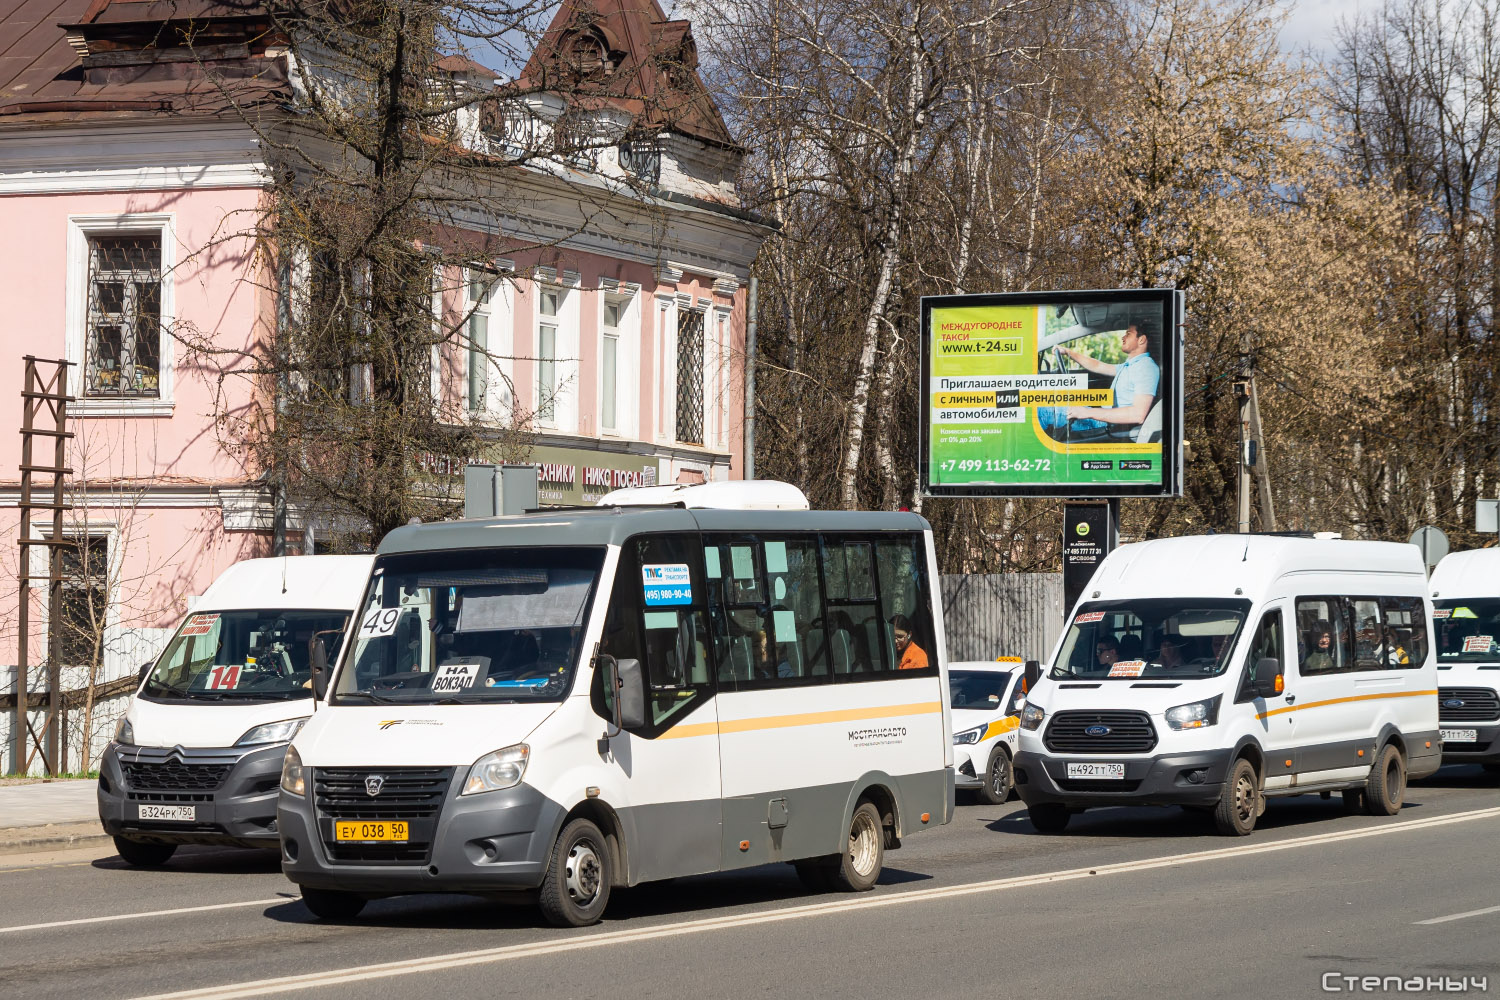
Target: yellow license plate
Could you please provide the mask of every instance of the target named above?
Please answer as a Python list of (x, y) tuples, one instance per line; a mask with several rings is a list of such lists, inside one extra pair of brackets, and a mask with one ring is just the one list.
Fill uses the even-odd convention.
[(366, 841), (404, 842), (409, 840), (409, 824), (405, 821), (365, 821), (361, 822), (335, 822), (335, 839), (339, 841)]

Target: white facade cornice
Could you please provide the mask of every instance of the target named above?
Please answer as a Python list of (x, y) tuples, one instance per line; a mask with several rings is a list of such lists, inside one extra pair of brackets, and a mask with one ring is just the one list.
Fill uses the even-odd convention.
[(9, 130), (0, 135), (0, 195), (50, 194), (121, 191), (261, 187), (269, 179), (263, 155), (254, 131), (245, 126), (220, 124), (112, 124), (107, 127), (83, 125), (66, 127), (50, 126), (29, 131)]

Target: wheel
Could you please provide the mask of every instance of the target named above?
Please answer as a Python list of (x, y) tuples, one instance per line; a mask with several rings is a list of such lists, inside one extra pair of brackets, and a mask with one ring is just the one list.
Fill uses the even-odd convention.
[(130, 840), (116, 835), (112, 840), (120, 857), (128, 864), (135, 867), (157, 867), (166, 863), (176, 851), (178, 845), (154, 843)]
[(301, 891), (303, 904), (319, 919), (340, 921), (353, 919), (362, 911), (367, 902), (363, 897), (343, 891), (303, 887)]
[(608, 902), (613, 875), (611, 858), (603, 835), (597, 826), (587, 819), (578, 818), (564, 826), (554, 847), (548, 870), (540, 889), (539, 904), (546, 919), (556, 927), (579, 927), (591, 925), (600, 919)]
[(993, 805), (1004, 804), (1008, 799), (1012, 790), (1013, 782), (1010, 756), (1003, 746), (996, 746), (992, 752), (986, 772), (985, 782), (978, 791), (979, 798), (986, 803)]
[(1400, 750), (1392, 744), (1387, 744), (1379, 751), (1366, 783), (1363, 796), (1365, 811), (1371, 816), (1394, 816), (1399, 812), (1403, 803), (1406, 786), (1406, 766)]
[(1214, 810), (1215, 826), (1222, 835), (1245, 836), (1253, 831), (1260, 809), (1260, 794), (1255, 769), (1248, 760), (1241, 758), (1235, 761)]
[(837, 864), (828, 868), (831, 888), (843, 891), (866, 891), (874, 887), (882, 871), (885, 833), (878, 810), (871, 802), (862, 802), (856, 808), (851, 819), (848, 835), (848, 846), (840, 856)]
[(1028, 806), (1029, 817), (1033, 825), (1039, 832), (1047, 834), (1059, 834), (1065, 830), (1070, 820), (1071, 812), (1067, 807), (1056, 803), (1040, 803)]
[(832, 890), (832, 864), (827, 860), (819, 859), (794, 862), (793, 866), (800, 881), (807, 890), (814, 893), (824, 893)]

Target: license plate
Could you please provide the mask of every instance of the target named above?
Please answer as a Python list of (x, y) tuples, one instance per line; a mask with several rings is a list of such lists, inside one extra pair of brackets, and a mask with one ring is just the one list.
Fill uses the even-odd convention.
[(1067, 763), (1067, 777), (1079, 779), (1104, 779), (1123, 780), (1125, 776), (1124, 763)]
[(409, 824), (405, 821), (364, 821), (360, 822), (335, 822), (335, 839), (339, 841), (381, 842), (405, 842), (409, 840)]
[(196, 818), (195, 807), (190, 805), (168, 805), (138, 804), (138, 820), (186, 822), (194, 822)]
[(1440, 729), (1441, 740), (1446, 743), (1477, 743), (1478, 729)]

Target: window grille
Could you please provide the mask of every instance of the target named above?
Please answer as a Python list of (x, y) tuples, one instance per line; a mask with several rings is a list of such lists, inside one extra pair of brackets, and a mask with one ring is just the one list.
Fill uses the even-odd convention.
[(702, 444), (704, 421), (704, 314), (685, 310), (679, 312), (677, 355), (676, 438), (683, 443)]
[(108, 538), (96, 536), (76, 539), (74, 544), (61, 549), (62, 574), (57, 624), (58, 662), (64, 666), (86, 666), (92, 664), (101, 651), (107, 610), (108, 574)]
[(160, 233), (94, 235), (88, 236), (89, 270), (86, 346), (86, 396), (94, 398), (159, 398), (160, 381), (162, 253)]

